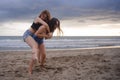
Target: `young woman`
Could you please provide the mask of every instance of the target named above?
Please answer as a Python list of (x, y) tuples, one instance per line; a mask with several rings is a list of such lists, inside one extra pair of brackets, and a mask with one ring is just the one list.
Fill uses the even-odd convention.
[(47, 24), (51, 18), (50, 12), (47, 10), (43, 10), (45, 11), (42, 11), (40, 15), (34, 19), (33, 23), (29, 29), (25, 31), (25, 32), (23, 36), (24, 41), (32, 48), (32, 57), (30, 62), (29, 71), (30, 75), (32, 73), (32, 69), (33, 63), (36, 62), (34, 61), (39, 59), (39, 58), (38, 54), (39, 56), (39, 45), (38, 44), (33, 38), (34, 33), (39, 29), (41, 25), (43, 25), (45, 29), (46, 29), (48, 33), (50, 32), (48, 24)]
[[(50, 39), (51, 38), (53, 33), (55, 30), (56, 29), (58, 29), (59, 32), (63, 32), (62, 31), (60, 27), (60, 21), (56, 18), (52, 18), (49, 22), (48, 24), (50, 29), (50, 33), (48, 33), (48, 32), (45, 26), (43, 25), (36, 31), (33, 37), (34, 39), (38, 44), (39, 49), (40, 53), (38, 56), (39, 58), (38, 59), (41, 64), (41, 66), (43, 66), (46, 58), (46, 53), (45, 46), (43, 40), (45, 38)], [(34, 63), (32, 63), (30, 68), (30, 72), (32, 72), (32, 68)], [(49, 34), (49, 36), (47, 35)]]
[(53, 33), (55, 30), (56, 29), (58, 29), (59, 32), (63, 32), (62, 31), (60, 27), (60, 21), (56, 18), (52, 18), (49, 22), (48, 24), (50, 29), (50, 32), (48, 37), (48, 32), (44, 25), (43, 25), (35, 32), (34, 36), (33, 36), (35, 40), (39, 45), (40, 54), (38, 60), (39, 58), (39, 62), (41, 63), (41, 66), (44, 64), (46, 56), (45, 47), (44, 43), (43, 42), (43, 38), (50, 39), (51, 38)]

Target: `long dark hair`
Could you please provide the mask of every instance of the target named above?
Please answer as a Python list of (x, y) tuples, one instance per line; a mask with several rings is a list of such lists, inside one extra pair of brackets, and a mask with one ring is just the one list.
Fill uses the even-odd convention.
[(63, 33), (63, 32), (60, 27), (60, 22), (57, 18), (53, 18), (49, 21), (48, 25), (49, 23), (50, 32), (54, 32), (57, 28), (59, 32), (58, 31), (59, 34)]

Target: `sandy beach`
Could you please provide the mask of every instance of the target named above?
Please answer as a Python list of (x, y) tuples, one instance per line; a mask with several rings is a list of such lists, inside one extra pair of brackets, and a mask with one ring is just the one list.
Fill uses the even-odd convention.
[(52, 50), (47, 50), (47, 57), (46, 61), (45, 66), (44, 68), (40, 68), (39, 64), (35, 66), (33, 70), (33, 74), (30, 76), (27, 71), (28, 71), (28, 67), (29, 61), (31, 57), (31, 52), (29, 51), (0, 51), (0, 80), (120, 80), (120, 48), (119, 46), (117, 47), (107, 47), (99, 48), (73, 49)]

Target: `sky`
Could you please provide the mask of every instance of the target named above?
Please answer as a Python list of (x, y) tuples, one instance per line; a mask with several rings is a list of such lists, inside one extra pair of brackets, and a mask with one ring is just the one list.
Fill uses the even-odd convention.
[[(35, 17), (37, 17), (40, 13), (41, 11), (46, 9), (49, 10), (53, 18), (54, 17), (55, 17), (59, 19), (61, 23), (61, 27), (63, 31), (63, 35), (66, 36), (120, 36), (120, 0), (4, 0), (0, 2), (0, 36), (22, 36), (25, 31), (26, 30), (30, 27)], [(53, 34), (56, 35), (56, 32)]]

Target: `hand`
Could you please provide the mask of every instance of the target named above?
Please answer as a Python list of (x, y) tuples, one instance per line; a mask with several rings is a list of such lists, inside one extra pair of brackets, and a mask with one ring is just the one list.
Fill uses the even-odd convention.
[(45, 39), (49, 39), (52, 38), (53, 33), (48, 33), (46, 37), (45, 38)]

